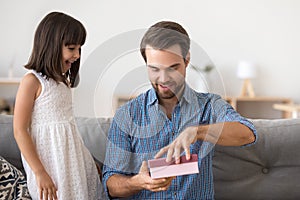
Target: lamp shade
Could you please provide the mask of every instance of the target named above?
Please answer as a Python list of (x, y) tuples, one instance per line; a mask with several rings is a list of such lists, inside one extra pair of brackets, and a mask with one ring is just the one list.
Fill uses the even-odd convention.
[(256, 68), (254, 64), (250, 62), (242, 61), (240, 62), (239, 62), (237, 70), (237, 77), (241, 79), (252, 79), (256, 77)]

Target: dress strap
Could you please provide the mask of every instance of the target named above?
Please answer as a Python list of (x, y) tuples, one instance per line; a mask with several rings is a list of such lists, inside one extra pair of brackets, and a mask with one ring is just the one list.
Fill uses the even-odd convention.
[(46, 86), (46, 81), (47, 81), (45, 77), (46, 76), (41, 75), (43, 74), (34, 70), (27, 70), (29, 71), (25, 74), (30, 74), (30, 73), (34, 75), (35, 75), (35, 76), (39, 81), (41, 83), (42, 89), (40, 96), (43, 94)]
[(45, 81), (45, 77), (43, 76), (41, 72), (38, 72), (34, 70), (28, 70), (28, 72), (26, 74), (32, 73), (33, 74), (38, 78), (40, 82), (44, 82)]

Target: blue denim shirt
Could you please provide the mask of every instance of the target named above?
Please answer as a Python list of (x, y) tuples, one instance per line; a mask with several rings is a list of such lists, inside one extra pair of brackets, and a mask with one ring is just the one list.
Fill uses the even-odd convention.
[[(225, 101), (219, 95), (208, 93), (197, 93), (186, 84), (183, 95), (173, 111), (171, 119), (167, 117), (162, 107), (158, 104), (158, 100), (154, 89), (153, 88), (135, 98), (120, 108), (116, 113), (110, 128), (108, 137), (106, 155), (103, 172), (103, 179), (104, 187), (108, 195), (106, 183), (109, 177), (115, 174), (130, 175), (134, 175), (138, 173), (141, 166), (142, 162), (153, 158), (158, 151), (172, 142), (186, 127), (204, 124), (211, 124), (221, 122), (236, 121), (245, 125), (251, 129), (256, 137), (256, 131), (252, 123), (240, 115)], [(143, 190), (127, 199), (201, 199), (214, 199), (214, 193), (212, 163), (213, 150), (215, 144), (208, 142), (198, 141), (190, 146), (191, 153), (198, 154), (198, 161), (199, 173), (197, 174), (179, 176), (175, 178), (167, 191), (153, 192), (147, 190)]]

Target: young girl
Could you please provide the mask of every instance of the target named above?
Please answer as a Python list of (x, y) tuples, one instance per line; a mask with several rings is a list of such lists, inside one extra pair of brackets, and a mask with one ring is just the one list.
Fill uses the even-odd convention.
[(33, 199), (57, 199), (61, 200), (66, 199), (90, 200), (99, 199), (99, 195), (101, 188), (97, 169), (93, 159), (78, 133), (73, 114), (71, 88), (76, 86), (80, 61), (81, 46), (84, 44), (86, 36), (86, 30), (80, 22), (73, 18), (65, 14), (57, 12), (51, 12), (39, 24), (35, 33), (33, 50), (29, 62), (24, 66), (30, 71), (22, 78), (16, 98), (14, 117), (14, 135), (22, 154), (22, 159), (27, 177), (28, 189)]

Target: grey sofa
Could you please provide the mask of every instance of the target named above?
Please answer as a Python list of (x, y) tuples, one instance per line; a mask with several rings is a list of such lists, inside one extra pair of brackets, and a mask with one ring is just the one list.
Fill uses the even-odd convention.
[[(280, 120), (253, 120), (259, 136), (257, 144), (249, 147), (226, 147), (216, 146), (214, 156), (213, 167), (215, 191), (215, 199), (242, 200), (266, 200), (271, 199), (273, 200), (300, 199), (300, 119), (282, 119)], [(100, 162), (104, 160), (105, 150), (105, 143), (107, 131), (110, 125), (111, 119), (99, 118), (76, 118), (78, 128), (86, 145), (93, 155), (95, 159)], [(0, 115), (0, 155), (23, 172), (22, 164), (20, 158), (20, 153), (13, 137), (12, 120), (12, 116)]]

